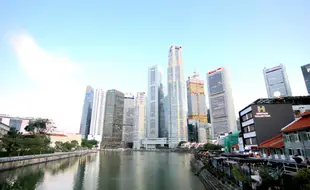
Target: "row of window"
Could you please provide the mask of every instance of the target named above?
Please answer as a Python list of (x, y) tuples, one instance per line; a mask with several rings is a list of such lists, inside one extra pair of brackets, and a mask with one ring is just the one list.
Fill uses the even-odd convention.
[(257, 141), (256, 137), (251, 137), (253, 138), (246, 138), (245, 140), (245, 144), (248, 145), (257, 145)]
[(282, 136), (284, 137), (283, 138), (284, 142), (294, 143), (297, 142), (306, 141), (310, 141), (310, 132), (305, 132), (300, 134), (296, 133)]
[(247, 133), (255, 131), (255, 128), (254, 124), (252, 124), (243, 128), (243, 133)]
[(248, 113), (244, 115), (243, 115), (241, 119), (242, 119), (242, 122), (244, 122), (248, 120), (253, 118), (252, 112), (250, 112)]

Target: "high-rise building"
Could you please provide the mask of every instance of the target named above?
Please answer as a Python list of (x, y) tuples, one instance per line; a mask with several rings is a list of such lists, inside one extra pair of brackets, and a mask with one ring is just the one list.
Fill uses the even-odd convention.
[(301, 68), (303, 75), (307, 90), (308, 94), (310, 94), (310, 64), (306, 64), (308, 65), (301, 66)]
[(168, 116), (168, 96), (166, 96), (160, 100), (160, 121), (159, 134), (159, 138), (167, 138), (168, 136), (168, 118), (167, 120)]
[(188, 141), (187, 122), (187, 115), (186, 117), (187, 106), (186, 87), (184, 75), (182, 53), (182, 46), (171, 46), (169, 50), (168, 59), (168, 89), (169, 105), (168, 110), (169, 108), (168, 120), (169, 124), (168, 135), (168, 139), (169, 147), (176, 147), (180, 141)]
[(101, 142), (102, 138), (102, 132), (104, 124), (105, 109), (106, 99), (106, 93), (104, 90), (100, 89), (96, 89), (95, 91), (92, 108), (91, 121), (90, 129), (89, 134), (87, 138), (90, 140), (96, 140), (100, 142)]
[(104, 147), (120, 147), (122, 144), (122, 136), (123, 124), (124, 102), (124, 94), (121, 92), (114, 89), (107, 91), (105, 109), (104, 123), (102, 139), (101, 146)]
[[(206, 133), (207, 122), (207, 118), (206, 99), (204, 89), (204, 81), (199, 79), (199, 74), (196, 71), (192, 77), (188, 77), (187, 86), (187, 92), (188, 114), (188, 137), (189, 141), (196, 142), (201, 141), (205, 141)], [(204, 133), (204, 134), (199, 135), (199, 132)]]
[(94, 92), (93, 88), (91, 86), (87, 86), (86, 89), (86, 91), (84, 101), (82, 113), (80, 128), (80, 132), (79, 133), (81, 134), (82, 138), (87, 138), (88, 135), (90, 130), (91, 120), (92, 108)]
[(292, 94), (288, 78), (285, 67), (283, 64), (280, 64), (280, 65), (270, 68), (264, 68), (263, 71), (268, 97), (269, 98), (277, 97), (282, 96), (292, 96)]
[(145, 129), (147, 125), (146, 120), (146, 96), (145, 92), (138, 92), (136, 96), (135, 103), (135, 119), (134, 138), (134, 143), (133, 147), (136, 149), (140, 149), (142, 147), (142, 143), (141, 142), (144, 137), (145, 139), (145, 133), (146, 135)]
[(215, 138), (224, 133), (232, 132), (237, 131), (235, 111), (234, 108), (229, 72), (227, 68), (218, 68), (218, 69), (208, 72), (207, 75), (208, 92), (210, 108), (210, 116), (212, 131), (212, 137)]
[(162, 76), (162, 72), (159, 67), (157, 65), (150, 67), (148, 71), (148, 93), (149, 95), (147, 99), (147, 113), (148, 123), (146, 133), (146, 137), (149, 138), (158, 138), (159, 136), (160, 124), (160, 111), (162, 110), (160, 106), (162, 106), (161, 101), (164, 97), (163, 91)]
[(122, 140), (125, 144), (126, 147), (131, 147), (131, 146), (133, 142), (133, 136), (135, 121), (134, 123), (135, 115), (135, 95), (132, 93), (125, 93), (124, 100), (124, 106), (123, 125), (123, 131)]

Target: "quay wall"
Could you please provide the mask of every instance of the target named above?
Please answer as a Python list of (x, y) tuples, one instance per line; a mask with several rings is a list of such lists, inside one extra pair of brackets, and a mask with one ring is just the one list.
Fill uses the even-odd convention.
[(3, 171), (25, 166), (42, 163), (68, 158), (73, 157), (81, 156), (92, 153), (95, 153), (99, 150), (88, 150), (84, 151), (66, 152), (65, 152), (49, 154), (33, 155), (21, 156), (10, 157), (6, 157), (0, 158), (0, 171)]

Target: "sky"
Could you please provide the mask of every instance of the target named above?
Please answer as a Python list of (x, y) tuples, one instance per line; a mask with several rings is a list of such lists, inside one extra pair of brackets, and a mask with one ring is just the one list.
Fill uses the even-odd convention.
[(306, 95), (306, 90), (301, 71), (300, 66), (310, 63), (310, 0), (304, 0), (237, 0), (233, 1), (229, 0), (208, 1), (204, 0), (191, 1), (179, 0), (133, 1), (119, 0), (108, 1), (96, 0), (85, 1), (79, 0), (28, 1), (20, 0), (1, 0), (0, 5), (0, 65), (1, 71), (0, 88), (0, 114), (9, 114), (14, 116), (45, 117), (52, 119), (61, 131), (78, 132), (79, 128), (86, 85), (90, 85), (95, 88), (110, 89), (114, 88), (124, 92), (142, 92), (147, 90), (147, 68), (157, 64), (166, 71), (168, 63), (168, 50), (171, 45), (182, 45), (185, 76), (191, 76), (195, 69), (199, 72), (202, 79), (206, 80), (206, 73), (220, 67), (228, 67), (230, 71), (233, 95), (236, 114), (244, 107), (259, 98), (267, 97), (262, 71), (264, 67), (271, 67), (283, 63), (286, 67), (293, 95)]

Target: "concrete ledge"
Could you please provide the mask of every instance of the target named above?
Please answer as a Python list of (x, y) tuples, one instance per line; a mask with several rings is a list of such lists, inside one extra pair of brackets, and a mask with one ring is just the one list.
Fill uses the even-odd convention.
[(34, 155), (23, 156), (11, 157), (0, 158), (0, 171), (8, 170), (20, 167), (22, 167), (35, 164), (43, 163), (57, 160), (64, 159), (72, 157), (80, 156), (92, 153), (95, 153), (99, 150), (89, 150), (85, 151), (67, 152), (66, 152), (50, 154)]

